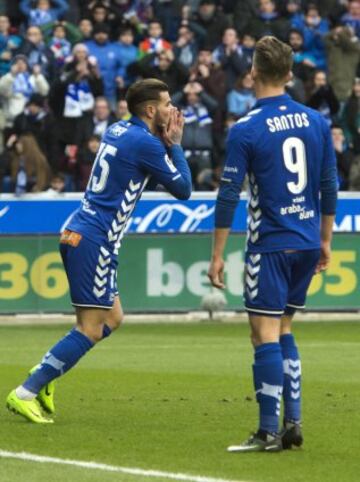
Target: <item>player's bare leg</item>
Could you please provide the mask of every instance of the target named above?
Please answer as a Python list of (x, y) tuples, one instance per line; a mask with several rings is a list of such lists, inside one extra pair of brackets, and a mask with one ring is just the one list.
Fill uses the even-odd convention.
[(281, 316), (280, 333), (280, 335), (291, 334), (292, 332), (292, 322), (294, 315), (292, 314), (285, 314)]
[(120, 296), (116, 296), (113, 305), (111, 309), (76, 307), (76, 312), (77, 324), (76, 329), (82, 333), (87, 337), (95, 344), (111, 334), (111, 332), (119, 327), (123, 319), (123, 312), (119, 297)]
[(280, 319), (276, 317), (249, 315), (249, 319), (251, 330), (251, 338), (255, 351), (255, 361), (253, 367), (253, 373), (256, 396), (259, 406), (259, 426), (258, 431), (243, 443), (237, 446), (230, 446), (227, 451), (234, 452), (254, 452), (261, 451), (276, 452), (282, 450), (281, 438), (278, 433), (278, 426), (280, 410), (281, 397), (283, 386), (283, 361), (279, 342), (280, 328)]
[(280, 336), (280, 343), (282, 351), (284, 367), (284, 388), (283, 392), (284, 410), (284, 425), (281, 434), (283, 449), (290, 449), (294, 446), (301, 446), (303, 442), (303, 438), (301, 428), (301, 364), (297, 347), (292, 332), (292, 321), (295, 314), (285, 314), (281, 317)]
[(262, 316), (254, 315), (249, 315), (249, 320), (251, 331), (251, 340), (254, 347), (255, 348), (260, 345), (267, 343), (276, 343), (279, 341), (280, 331), (280, 322), (279, 318), (275, 317)]
[(120, 327), (121, 324), (124, 318), (124, 315), (121, 303), (119, 296), (115, 296), (114, 303), (112, 309), (108, 311), (107, 315), (105, 319), (105, 324), (113, 331)]

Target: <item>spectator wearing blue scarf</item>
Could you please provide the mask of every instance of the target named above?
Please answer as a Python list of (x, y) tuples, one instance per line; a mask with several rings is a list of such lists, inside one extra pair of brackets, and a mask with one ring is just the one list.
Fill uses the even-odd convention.
[(66, 31), (64, 25), (59, 24), (54, 27), (53, 35), (49, 42), (49, 46), (54, 55), (57, 67), (60, 68), (64, 65), (66, 59), (71, 53), (71, 44), (66, 38)]
[(11, 127), (15, 117), (23, 111), (29, 99), (33, 93), (38, 93), (43, 96), (47, 95), (49, 91), (49, 85), (45, 77), (42, 75), (40, 67), (37, 65), (33, 67), (32, 72), (29, 69), (27, 58), (23, 55), (17, 55), (14, 59), (9, 73), (3, 76), (0, 80), (0, 95), (4, 97), (3, 108), (7, 127)]
[(214, 144), (213, 133), (213, 115), (216, 111), (218, 107), (218, 103), (215, 98), (208, 94), (199, 82), (188, 82), (182, 90), (176, 93), (172, 96), (173, 103), (179, 107), (183, 113), (185, 122), (182, 143), (183, 148), (190, 167), (195, 188), (198, 188), (197, 181), (198, 176), (203, 169), (211, 168)]
[(27, 30), (26, 35), (26, 39), (19, 50), (20, 53), (26, 56), (28, 63), (31, 69), (35, 65), (40, 65), (42, 74), (49, 80), (52, 80), (55, 76), (56, 70), (56, 66), (53, 52), (47, 46), (44, 41), (42, 32), (40, 28), (36, 26), (30, 26)]
[(96, 97), (103, 94), (103, 82), (97, 66), (96, 58), (89, 56), (89, 51), (85, 44), (78, 44), (73, 47), (72, 57), (68, 58), (65, 64), (62, 74), (52, 83), (49, 98), (49, 104), (55, 117), (58, 128), (58, 147), (60, 151), (64, 152), (65, 146), (75, 144), (80, 121), (85, 117), (92, 116)]

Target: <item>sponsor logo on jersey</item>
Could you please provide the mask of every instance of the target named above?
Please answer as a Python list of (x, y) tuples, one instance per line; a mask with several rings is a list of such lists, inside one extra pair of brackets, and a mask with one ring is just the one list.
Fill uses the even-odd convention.
[(238, 173), (238, 168), (235, 166), (225, 166), (224, 171), (224, 172), (237, 173)]
[(60, 239), (60, 243), (63, 244), (67, 244), (73, 247), (77, 247), (82, 239), (82, 235), (76, 232), (71, 231), (69, 230), (65, 230), (61, 235)]
[(113, 135), (118, 137), (125, 133), (127, 130), (127, 128), (123, 126), (116, 124), (109, 129), (109, 133)]
[(291, 204), (290, 206), (282, 207), (280, 209), (280, 214), (283, 216), (287, 215), (298, 214), (298, 219), (301, 220), (307, 219), (316, 217), (315, 216), (315, 211), (311, 209), (311, 210), (306, 211), (304, 206), (300, 206), (299, 204)]

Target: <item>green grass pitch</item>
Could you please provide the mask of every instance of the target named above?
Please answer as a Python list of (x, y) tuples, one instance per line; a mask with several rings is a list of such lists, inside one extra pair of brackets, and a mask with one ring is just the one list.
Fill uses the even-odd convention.
[[(251, 376), (252, 353), (246, 324), (223, 324), (219, 323), (134, 325), (126, 325), (90, 352), (76, 367), (58, 382), (56, 396), (57, 408), (56, 423), (51, 426), (37, 426), (11, 414), (5, 409), (4, 402), (7, 393), (22, 380), (30, 367), (37, 363), (46, 350), (68, 329), (63, 326), (33, 327), (0, 327), (0, 397), (3, 407), (0, 411), (0, 450), (4, 450), (103, 463), (120, 466), (193, 474), (232, 480), (260, 482), (351, 482), (360, 480), (360, 422), (360, 323), (352, 322), (295, 323), (295, 332), (301, 352), (303, 367), (303, 414), (305, 443), (303, 449), (273, 454), (227, 454), (225, 447), (241, 441), (256, 427), (257, 405), (254, 399)], [(65, 466), (44, 464), (0, 458), (0, 482), (84, 481), (157, 482), (164, 479), (149, 478)]]

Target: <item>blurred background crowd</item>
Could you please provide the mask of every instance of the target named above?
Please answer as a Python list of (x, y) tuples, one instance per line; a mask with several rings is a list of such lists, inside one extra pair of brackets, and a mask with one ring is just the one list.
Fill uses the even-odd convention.
[(0, 0), (0, 192), (41, 192), (54, 193), (84, 191), (102, 135), (110, 123), (130, 117), (124, 97), (130, 84), (139, 78), (156, 77), (168, 83), (173, 102), (183, 112), (185, 119), (183, 145), (192, 173), (195, 190), (217, 190), (224, 159), (225, 140), (229, 127), (252, 108), (256, 102), (250, 72), (255, 41), (264, 35), (271, 34), (290, 44), (294, 52), (293, 78), (286, 89), (294, 99), (319, 111), (331, 127), (338, 164), (340, 190), (360, 190), (360, 0), (320, 0), (316, 3), (299, 0), (92, 0)]

